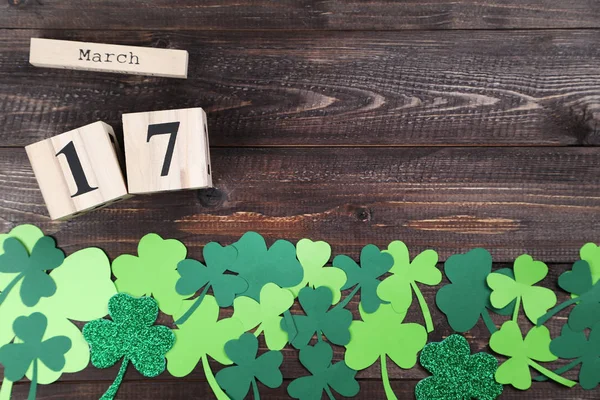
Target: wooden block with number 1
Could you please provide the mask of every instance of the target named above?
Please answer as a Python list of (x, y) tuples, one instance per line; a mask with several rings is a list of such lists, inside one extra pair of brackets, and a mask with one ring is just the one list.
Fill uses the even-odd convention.
[(100, 121), (30, 145), (25, 148), (49, 212), (51, 219), (67, 219), (127, 197), (127, 190), (118, 159), (118, 147), (112, 127)]
[(209, 147), (205, 112), (200, 108), (184, 109), (123, 114), (123, 126), (129, 193), (150, 193), (154, 192), (206, 188), (212, 186)]

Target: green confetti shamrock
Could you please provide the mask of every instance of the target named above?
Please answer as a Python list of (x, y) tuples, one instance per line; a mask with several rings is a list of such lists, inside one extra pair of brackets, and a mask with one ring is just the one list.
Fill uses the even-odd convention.
[(387, 253), (381, 252), (377, 246), (370, 244), (362, 248), (360, 259), (360, 267), (356, 262), (346, 255), (339, 255), (334, 258), (333, 262), (333, 266), (341, 269), (346, 273), (347, 279), (346, 284), (341, 288), (344, 290), (354, 287), (352, 291), (339, 306), (344, 308), (348, 303), (360, 289), (361, 304), (365, 312), (372, 313), (376, 311), (381, 303), (385, 303), (377, 296), (377, 288), (380, 283), (379, 278), (391, 269), (394, 263), (393, 257)]
[(442, 275), (436, 266), (438, 259), (438, 254), (433, 250), (427, 250), (417, 255), (411, 263), (408, 248), (402, 241), (394, 241), (388, 246), (388, 250), (383, 252), (390, 253), (395, 261), (390, 271), (393, 274), (381, 282), (377, 289), (377, 294), (381, 300), (390, 302), (397, 313), (405, 313), (409, 308), (412, 303), (412, 292), (414, 291), (419, 303), (426, 325), (427, 332), (432, 332), (434, 328), (430, 312), (427, 303), (416, 282), (431, 286), (438, 285), (442, 279)]
[(346, 346), (345, 359), (347, 366), (355, 370), (362, 370), (372, 365), (379, 359), (381, 363), (381, 371), (384, 388), (387, 399), (397, 399), (391, 387), (387, 370), (387, 356), (401, 368), (408, 369), (413, 368), (417, 361), (417, 353), (425, 346), (427, 339), (427, 332), (422, 325), (414, 323), (403, 323), (406, 313), (396, 313), (390, 304), (381, 304), (375, 313), (366, 313), (361, 304), (358, 308), (363, 321), (353, 321), (350, 327), (351, 340)]
[(600, 247), (593, 243), (586, 243), (580, 250), (580, 258), (585, 261), (589, 264), (592, 276), (592, 283), (595, 284), (600, 280)]
[[(339, 305), (329, 311), (329, 309), (332, 304), (333, 295), (330, 289), (326, 287), (319, 287), (315, 289), (305, 287), (300, 292), (298, 298), (300, 304), (306, 315), (292, 315), (293, 321), (297, 330), (297, 335), (290, 342), (295, 348), (300, 349), (308, 345), (312, 337), (316, 334), (318, 340), (321, 341), (323, 335), (332, 343), (343, 346), (349, 343), (350, 337), (349, 327), (352, 322), (352, 313)], [(286, 332), (290, 330), (287, 324), (287, 320), (281, 320), (281, 326)]]
[(421, 365), (434, 375), (420, 381), (415, 388), (416, 400), (447, 399), (467, 399), (492, 400), (500, 396), (503, 390), (503, 386), (495, 381), (494, 375), (498, 367), (498, 361), (492, 355), (482, 352), (471, 355), (468, 341), (462, 335), (452, 334), (440, 343), (428, 343), (423, 349), (419, 358)]
[(510, 384), (517, 389), (524, 390), (530, 388), (532, 382), (529, 367), (533, 368), (549, 378), (567, 387), (573, 387), (576, 383), (562, 377), (540, 365), (535, 361), (547, 362), (554, 361), (558, 358), (551, 353), (549, 348), (551, 340), (549, 330), (544, 326), (531, 328), (524, 340), (517, 321), (511, 320), (504, 323), (500, 329), (491, 336), (489, 344), (492, 350), (510, 358), (497, 369), (495, 376), (497, 382), (503, 384)]
[(356, 371), (349, 368), (343, 360), (332, 365), (333, 351), (330, 345), (324, 342), (320, 342), (313, 346), (308, 346), (300, 350), (299, 358), (304, 367), (311, 373), (311, 376), (306, 376), (300, 377), (291, 382), (287, 389), (289, 395), (293, 398), (301, 400), (306, 400), (321, 399), (324, 390), (327, 395), (329, 400), (336, 400), (331, 390), (332, 389), (344, 397), (352, 397), (358, 394), (360, 388), (359, 383), (355, 380)]
[(186, 296), (190, 296), (203, 287), (205, 288), (196, 299), (193, 305), (175, 324), (183, 324), (201, 303), (209, 288), (212, 288), (216, 300), (220, 307), (226, 307), (231, 306), (236, 295), (244, 292), (248, 289), (248, 285), (246, 281), (238, 276), (225, 273), (237, 259), (237, 251), (234, 247), (230, 246), (223, 247), (217, 243), (211, 242), (204, 247), (203, 252), (206, 266), (198, 261), (191, 259), (187, 259), (179, 262), (177, 270), (181, 277), (177, 282), (176, 287), (177, 293)]
[(252, 333), (245, 333), (239, 339), (230, 341), (225, 344), (225, 351), (228, 357), (237, 365), (220, 370), (216, 375), (216, 380), (232, 400), (243, 400), (246, 396), (251, 385), (253, 390), (253, 398), (259, 400), (260, 396), (256, 380), (259, 381), (269, 388), (278, 388), (283, 382), (283, 376), (279, 369), (283, 361), (283, 355), (278, 351), (270, 351), (262, 355), (257, 358), (259, 344), (257, 339)]
[(176, 284), (180, 277), (176, 269), (179, 262), (186, 258), (187, 250), (182, 243), (174, 239), (163, 239), (159, 235), (152, 233), (144, 236), (138, 244), (138, 256), (126, 254), (118, 256), (112, 264), (112, 269), (116, 279), (115, 284), (118, 291), (126, 293), (136, 297), (147, 296), (153, 296), (162, 312), (169, 315), (173, 315), (179, 311), (186, 296), (176, 292)]
[(100, 319), (87, 323), (83, 329), (83, 334), (91, 349), (91, 363), (97, 368), (108, 368), (114, 365), (122, 358), (123, 360), (118, 374), (113, 383), (103, 395), (100, 400), (110, 400), (114, 399), (130, 361), (143, 376), (154, 377), (160, 375), (165, 369), (165, 355), (173, 346), (175, 337), (172, 331), (165, 326), (153, 325), (158, 317), (158, 306), (156, 301), (150, 297), (135, 298), (125, 293), (118, 293), (111, 298), (108, 305), (109, 314), (112, 320)]
[(37, 241), (30, 254), (24, 244), (16, 238), (10, 237), (3, 242), (4, 253), (0, 257), (0, 275), (8, 274), (12, 279), (7, 285), (2, 287), (0, 295), (0, 306), (11, 292), (21, 280), (20, 293), (23, 304), (29, 307), (35, 306), (42, 297), (50, 297), (56, 293), (56, 285), (53, 278), (45, 272), (61, 266), (65, 258), (63, 252), (56, 248), (54, 239), (45, 235)]
[(264, 332), (265, 339), (267, 347), (271, 350), (280, 350), (284, 348), (288, 341), (288, 334), (281, 326), (282, 314), (290, 309), (294, 302), (294, 296), (289, 290), (280, 288), (272, 282), (264, 285), (260, 293), (260, 302), (245, 296), (237, 297), (234, 301), (234, 309), (233, 318), (242, 322), (244, 330), (247, 331), (258, 327), (254, 333), (255, 337)]
[(346, 275), (343, 270), (333, 267), (325, 267), (331, 256), (331, 248), (329, 244), (323, 241), (314, 242), (308, 239), (301, 239), (296, 246), (296, 254), (304, 272), (303, 280), (297, 286), (288, 289), (297, 297), (301, 289), (307, 285), (313, 288), (324, 286), (329, 288), (333, 294), (333, 304), (337, 304), (341, 297), (341, 289), (346, 282)]
[(65, 336), (56, 336), (48, 338), (45, 334), (48, 323), (47, 319), (43, 314), (35, 312), (29, 316), (21, 316), (14, 321), (13, 328), (17, 338), (13, 343), (7, 344), (0, 348), (0, 362), (4, 367), (5, 379), (11, 382), (16, 382), (24, 377), (28, 370), (32, 370), (31, 383), (28, 400), (34, 400), (36, 396), (39, 364), (43, 363), (46, 367), (55, 371), (63, 370), (65, 363), (65, 355), (71, 347), (71, 340)]
[(548, 272), (548, 268), (546, 264), (540, 261), (534, 261), (532, 257), (524, 253), (515, 260), (513, 268), (515, 279), (499, 273), (492, 273), (487, 278), (487, 282), (492, 290), (490, 298), (491, 304), (497, 308), (504, 308), (516, 299), (516, 303), (513, 314), (513, 321), (517, 320), (521, 302), (526, 315), (533, 324), (537, 323), (538, 319), (557, 303), (557, 299), (555, 294), (551, 289), (533, 285), (544, 279)]

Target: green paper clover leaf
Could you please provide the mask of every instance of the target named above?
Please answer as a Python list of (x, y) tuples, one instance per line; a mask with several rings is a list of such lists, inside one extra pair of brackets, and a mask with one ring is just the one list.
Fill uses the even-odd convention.
[(516, 258), (513, 268), (515, 279), (499, 273), (492, 273), (487, 278), (487, 282), (492, 291), (490, 298), (491, 304), (497, 308), (504, 308), (516, 299), (516, 303), (513, 315), (513, 320), (517, 320), (521, 302), (526, 315), (533, 324), (537, 323), (538, 319), (557, 303), (557, 299), (555, 293), (550, 289), (534, 285), (544, 279), (548, 272), (548, 268), (546, 264), (540, 261), (535, 261), (530, 255), (524, 254)]
[(547, 362), (554, 361), (558, 358), (549, 350), (551, 340), (549, 331), (545, 326), (534, 327), (529, 331), (524, 340), (518, 324), (512, 320), (504, 323), (501, 328), (491, 336), (489, 344), (492, 350), (510, 358), (497, 369), (495, 376), (497, 382), (503, 384), (510, 384), (517, 389), (524, 390), (528, 389), (532, 383), (529, 367), (536, 369), (540, 373), (561, 384), (570, 387), (577, 383), (566, 379), (541, 366), (535, 361)]
[(411, 263), (407, 246), (401, 241), (395, 241), (390, 244), (385, 252), (391, 254), (394, 260), (394, 263), (390, 271), (392, 275), (383, 280), (377, 289), (377, 294), (381, 300), (390, 302), (397, 313), (405, 313), (409, 308), (412, 303), (412, 292), (414, 291), (420, 305), (426, 324), (427, 331), (432, 332), (434, 328), (430, 312), (425, 299), (416, 282), (431, 286), (438, 285), (442, 279), (442, 275), (436, 266), (438, 259), (438, 254), (433, 250), (427, 250), (417, 255)]
[(258, 301), (262, 287), (268, 283), (274, 283), (282, 288), (292, 288), (301, 282), (303, 277), (303, 270), (296, 257), (296, 250), (293, 244), (284, 240), (277, 240), (268, 250), (264, 238), (256, 232), (247, 232), (237, 242), (232, 245), (238, 252), (237, 261), (229, 268), (240, 275), (248, 284), (248, 289), (242, 295)]
[(289, 290), (280, 288), (272, 282), (264, 285), (260, 293), (260, 303), (249, 297), (242, 296), (234, 299), (234, 309), (233, 318), (242, 322), (244, 330), (247, 331), (258, 327), (254, 334), (257, 336), (263, 331), (267, 347), (271, 350), (280, 350), (284, 348), (288, 341), (288, 334), (281, 326), (282, 314), (291, 308), (294, 302), (294, 296)]
[(112, 265), (113, 273), (117, 279), (115, 283), (117, 290), (135, 297), (148, 296), (153, 296), (156, 300), (161, 311), (166, 314), (173, 315), (179, 311), (186, 296), (176, 292), (176, 284), (180, 277), (177, 268), (178, 263), (186, 258), (187, 250), (182, 243), (174, 239), (163, 239), (159, 235), (152, 233), (144, 236), (138, 244), (138, 256), (126, 254), (121, 255), (114, 260)]
[(592, 276), (592, 283), (595, 284), (600, 280), (600, 247), (593, 243), (586, 243), (580, 250), (580, 258), (585, 261), (589, 264)]
[(500, 396), (503, 390), (503, 386), (495, 381), (494, 375), (498, 367), (498, 361), (492, 355), (482, 352), (471, 355), (468, 341), (462, 335), (452, 334), (440, 343), (428, 343), (422, 351), (419, 358), (421, 365), (434, 375), (420, 381), (415, 388), (416, 400), (443, 399), (469, 399), (492, 400)]
[(290, 383), (287, 389), (289, 395), (293, 398), (301, 400), (308, 400), (321, 399), (324, 390), (330, 400), (335, 400), (331, 389), (345, 397), (352, 397), (358, 394), (360, 388), (359, 383), (355, 380), (356, 371), (349, 368), (343, 360), (332, 365), (333, 351), (330, 345), (324, 342), (320, 342), (313, 346), (308, 346), (300, 350), (299, 360), (303, 365), (312, 375), (300, 377)]
[(173, 346), (176, 337), (171, 330), (165, 326), (153, 325), (158, 317), (158, 306), (156, 300), (150, 297), (135, 298), (125, 293), (118, 293), (111, 298), (108, 305), (109, 314), (112, 320), (100, 319), (89, 322), (83, 327), (83, 334), (90, 347), (92, 365), (98, 368), (107, 368), (116, 364), (119, 360), (123, 359), (118, 375), (113, 383), (101, 398), (108, 400), (114, 398), (126, 371), (129, 361), (143, 375), (147, 377), (155, 377), (165, 371), (165, 355)]
[(346, 298), (341, 304), (341, 307), (345, 307), (350, 300), (360, 290), (361, 301), (359, 301), (366, 313), (372, 313), (376, 311), (380, 305), (384, 303), (377, 295), (377, 288), (380, 283), (379, 278), (390, 270), (394, 263), (394, 259), (390, 254), (380, 251), (377, 246), (370, 244), (361, 249), (360, 262), (360, 267), (356, 262), (346, 255), (339, 255), (334, 258), (333, 262), (333, 266), (341, 269), (346, 273), (347, 280), (341, 290), (345, 290), (354, 287), (353, 291)]
[(24, 244), (16, 238), (12, 237), (6, 238), (3, 243), (4, 252), (0, 257), (0, 274), (9, 274), (15, 277), (3, 288), (0, 294), (0, 306), (14, 288), (21, 280), (20, 294), (23, 304), (29, 307), (35, 306), (42, 297), (51, 297), (56, 291), (56, 285), (53, 279), (46, 272), (61, 266), (64, 260), (64, 255), (62, 251), (56, 248), (54, 239), (45, 235), (37, 241), (30, 254)]
[[(305, 287), (300, 292), (298, 298), (300, 304), (306, 315), (293, 315), (292, 319), (298, 334), (292, 339), (291, 343), (295, 348), (300, 349), (308, 345), (312, 337), (316, 334), (319, 341), (321, 340), (321, 336), (325, 336), (330, 342), (342, 346), (348, 344), (350, 340), (350, 335), (349, 328), (352, 322), (352, 313), (338, 305), (329, 311), (329, 309), (332, 304), (333, 295), (330, 289), (326, 287), (319, 287), (315, 289)], [(290, 330), (285, 319), (281, 321), (281, 326), (287, 333)]]
[(198, 261), (191, 259), (187, 259), (179, 262), (177, 270), (181, 278), (177, 281), (176, 288), (177, 293), (186, 296), (190, 296), (203, 287), (205, 288), (195, 301), (194, 305), (175, 323), (179, 325), (183, 324), (201, 303), (209, 288), (212, 288), (216, 300), (220, 307), (227, 307), (231, 306), (236, 295), (245, 292), (248, 288), (247, 282), (239, 276), (225, 273), (237, 259), (237, 250), (231, 246), (222, 247), (217, 243), (211, 242), (204, 247), (203, 252), (206, 266)]
[(14, 321), (13, 328), (17, 339), (12, 343), (7, 344), (0, 348), (0, 364), (4, 365), (5, 385), (7, 380), (14, 382), (23, 378), (30, 369), (32, 378), (29, 395), (29, 399), (35, 399), (38, 377), (39, 364), (43, 363), (46, 367), (54, 371), (61, 371), (65, 365), (65, 354), (71, 349), (71, 339), (65, 336), (58, 336), (47, 338), (46, 331), (48, 324), (47, 318), (42, 314), (37, 312), (27, 316), (21, 316)]
[(283, 382), (283, 377), (280, 371), (280, 367), (283, 361), (283, 355), (278, 351), (270, 351), (257, 357), (259, 344), (257, 339), (252, 333), (245, 333), (239, 339), (230, 341), (225, 344), (225, 351), (228, 357), (237, 365), (220, 370), (216, 375), (216, 380), (232, 400), (241, 400), (245, 398), (251, 385), (253, 389), (253, 398), (259, 400), (260, 397), (256, 381), (257, 380), (270, 388), (278, 388)]

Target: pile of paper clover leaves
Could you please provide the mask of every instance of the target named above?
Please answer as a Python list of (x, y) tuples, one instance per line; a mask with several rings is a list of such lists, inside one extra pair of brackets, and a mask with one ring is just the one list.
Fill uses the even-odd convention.
[[(518, 257), (510, 269), (493, 270), (491, 253), (480, 248), (449, 257), (443, 268), (449, 283), (439, 288), (435, 301), (455, 332), (469, 332), (481, 319), (490, 332), (489, 347), (503, 358), (501, 364), (489, 353), (472, 354), (466, 339), (455, 333), (439, 343), (426, 343), (434, 326), (427, 302), (421, 292), (422, 285), (435, 286), (443, 282), (436, 251), (427, 250), (410, 259), (407, 245), (395, 240), (384, 251), (371, 244), (362, 248), (359, 263), (345, 255), (337, 255), (329, 266), (332, 248), (326, 243), (302, 239), (296, 245), (281, 239), (268, 248), (262, 236), (250, 231), (229, 247), (210, 242), (203, 249), (203, 262), (187, 258), (187, 249), (181, 242), (149, 233), (140, 240), (137, 255), (122, 254), (111, 263), (102, 250), (88, 247), (66, 257), (53, 240), (32, 225), (21, 225), (0, 237), (0, 361), (4, 368), (0, 400), (10, 399), (13, 383), (27, 376), (30, 380), (29, 400), (35, 399), (37, 384), (51, 384), (63, 374), (81, 371), (90, 363), (99, 369), (122, 363), (118, 375), (101, 399), (113, 399), (129, 364), (146, 377), (155, 377), (166, 370), (175, 377), (187, 376), (200, 364), (217, 399), (260, 398), (258, 381), (268, 389), (283, 385), (281, 350), (290, 343), (307, 373), (288, 384), (287, 391), (292, 398), (303, 400), (357, 396), (360, 389), (356, 373), (379, 362), (386, 398), (396, 399), (388, 378), (387, 359), (401, 368), (412, 369), (418, 361), (431, 375), (416, 384), (416, 399), (496, 399), (506, 384), (525, 391), (536, 381), (552, 380), (571, 388), (577, 383), (560, 375), (579, 365), (579, 384), (585, 389), (594, 389), (600, 381), (600, 247), (590, 242), (581, 248), (579, 261), (559, 277), (558, 285), (572, 297), (558, 306), (554, 291), (538, 285), (548, 274), (548, 266), (526, 254)], [(569, 315), (560, 335), (553, 339), (544, 323), (556, 314)], [(422, 314), (423, 324), (404, 321), (415, 296)], [(174, 329), (156, 324), (159, 312), (173, 317)], [(566, 359), (561, 368), (552, 372), (541, 363)], [(359, 301), (359, 320), (347, 309), (352, 299)], [(333, 348), (345, 348), (342, 361), (333, 362)], [(497, 328), (489, 313), (505, 316), (506, 322)], [(518, 324), (520, 312), (531, 322), (529, 329)], [(260, 335), (268, 350), (259, 354)], [(225, 366), (213, 375), (214, 361)], [(81, 331), (72, 321), (87, 322)]]

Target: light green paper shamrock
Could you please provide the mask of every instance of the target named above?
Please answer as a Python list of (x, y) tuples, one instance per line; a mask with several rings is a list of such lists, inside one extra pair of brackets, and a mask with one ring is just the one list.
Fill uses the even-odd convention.
[(580, 258), (588, 262), (592, 275), (592, 284), (594, 284), (600, 280), (600, 247), (593, 243), (586, 243), (580, 250)]

